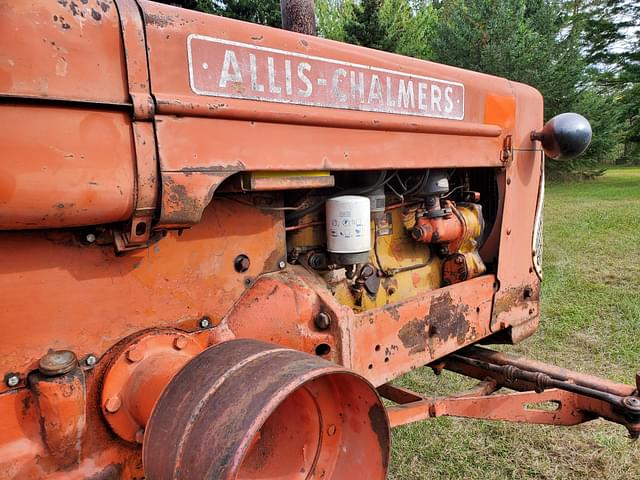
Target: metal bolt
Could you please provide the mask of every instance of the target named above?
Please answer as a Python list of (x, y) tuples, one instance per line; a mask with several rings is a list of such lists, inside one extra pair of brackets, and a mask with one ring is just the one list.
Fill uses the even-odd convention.
[(12, 388), (13, 387), (17, 386), (19, 384), (20, 380), (19, 376), (16, 374), (10, 374), (5, 377), (5, 382), (7, 386)]
[(640, 411), (640, 398), (632, 396), (628, 396), (623, 399), (623, 404), (628, 408), (636, 411)]
[(97, 358), (95, 355), (91, 354), (85, 358), (85, 364), (90, 367), (91, 367), (95, 366), (97, 362)]
[(106, 401), (104, 405), (105, 410), (110, 413), (114, 413), (118, 411), (120, 408), (122, 404), (120, 397), (116, 395), (112, 397), (109, 397)]
[(141, 361), (144, 357), (144, 350), (142, 347), (138, 346), (133, 346), (127, 351), (126, 356), (127, 360), (131, 361), (129, 362), (135, 363)]
[(331, 318), (328, 314), (324, 312), (320, 312), (316, 317), (315, 319), (315, 323), (316, 327), (320, 330), (325, 330), (329, 328), (331, 324)]
[(185, 348), (187, 346), (188, 342), (187, 338), (183, 336), (178, 336), (180, 337), (175, 338), (173, 344), (175, 349), (177, 350), (181, 350)]
[(50, 376), (58, 376), (70, 372), (78, 365), (77, 358), (74, 352), (67, 350), (59, 350), (57, 351), (51, 350), (39, 360), (38, 369), (43, 375)]
[(88, 243), (93, 243), (96, 241), (96, 237), (95, 234), (91, 233), (88, 233), (85, 238)]
[(284, 269), (286, 265), (285, 261), (281, 260), (278, 264), (278, 266), (280, 269)]
[(205, 317), (204, 317), (200, 320), (199, 324), (201, 328), (209, 328), (211, 324), (209, 318)]
[(361, 270), (360, 275), (363, 279), (367, 279), (375, 274), (375, 270), (373, 266), (372, 266), (368, 264), (364, 266), (363, 266)]

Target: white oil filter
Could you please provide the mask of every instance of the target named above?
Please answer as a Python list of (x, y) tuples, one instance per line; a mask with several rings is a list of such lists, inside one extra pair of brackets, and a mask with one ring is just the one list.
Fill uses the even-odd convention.
[(328, 199), (326, 203), (326, 220), (327, 250), (332, 253), (355, 253), (368, 252), (371, 247), (370, 202), (369, 197), (350, 195), (345, 195)]

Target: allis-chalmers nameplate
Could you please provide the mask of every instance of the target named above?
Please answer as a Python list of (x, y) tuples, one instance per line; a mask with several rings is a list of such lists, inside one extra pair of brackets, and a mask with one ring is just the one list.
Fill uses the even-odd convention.
[(192, 89), (196, 94), (302, 105), (462, 120), (464, 116), (464, 84), (436, 79), (423, 76), (314, 56), (192, 34), (187, 41), (190, 83)]

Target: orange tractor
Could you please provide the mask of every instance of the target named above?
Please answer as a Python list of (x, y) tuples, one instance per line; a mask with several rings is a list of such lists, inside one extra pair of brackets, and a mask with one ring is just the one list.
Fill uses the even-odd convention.
[[(542, 128), (542, 98), (535, 89), (499, 78), (317, 38), (310, 11), (302, 1), (282, 5), (287, 32), (141, 0), (5, 0), (0, 3), (0, 230), (0, 478), (35, 479), (384, 479), (388, 470), (390, 427), (444, 415), (570, 426), (599, 417), (625, 425), (634, 437), (640, 430), (638, 385), (625, 385), (485, 349), (477, 344), (519, 343), (538, 327), (543, 186), (543, 149), (554, 159), (578, 154), (588, 146), (591, 130), (585, 119), (571, 113), (557, 117)], [(434, 397), (393, 386), (393, 379), (424, 366), (449, 370), (480, 380), (477, 388), (448, 397)], [(530, 407), (552, 401), (556, 409)]]

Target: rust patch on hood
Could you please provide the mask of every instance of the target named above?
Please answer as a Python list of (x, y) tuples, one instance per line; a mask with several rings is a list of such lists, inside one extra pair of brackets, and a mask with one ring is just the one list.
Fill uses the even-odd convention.
[(170, 26), (174, 24), (174, 18), (166, 15), (155, 14), (151, 14), (145, 13), (144, 16), (146, 24), (156, 26), (161, 28)]
[(468, 305), (454, 302), (449, 292), (434, 298), (431, 302), (428, 315), (423, 318), (414, 319), (406, 324), (399, 332), (399, 337), (404, 347), (408, 349), (410, 355), (426, 351), (427, 347), (433, 351), (433, 344), (443, 343), (455, 338), (458, 344), (463, 345), (471, 328), (466, 316), (469, 309)]
[(528, 305), (530, 301), (538, 304), (540, 295), (539, 289), (539, 285), (526, 285), (524, 286), (512, 287), (501, 294), (497, 295), (495, 300), (494, 311), (495, 316), (508, 313), (515, 308), (520, 308), (524, 305)]

